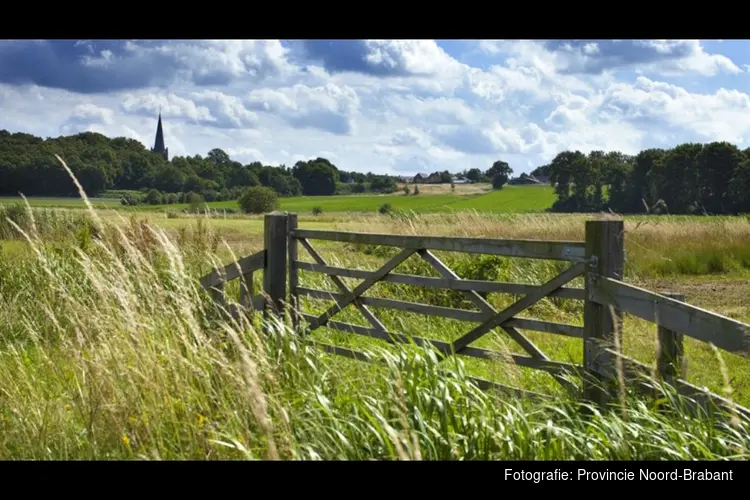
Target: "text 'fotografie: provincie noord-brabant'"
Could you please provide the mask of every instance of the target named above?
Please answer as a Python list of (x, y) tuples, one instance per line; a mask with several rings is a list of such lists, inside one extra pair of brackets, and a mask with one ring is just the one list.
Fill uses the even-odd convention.
[(555, 469), (551, 471), (528, 471), (505, 468), (505, 480), (534, 481), (532, 482), (551, 481), (579, 480), (588, 481), (630, 481), (637, 480), (658, 481), (662, 480), (705, 481), (722, 481), (733, 480), (733, 471), (724, 471), (694, 470), (687, 468), (676, 468), (670, 471), (656, 471), (645, 468), (637, 471), (621, 470), (590, 471), (580, 468), (574, 473), (560, 469)]

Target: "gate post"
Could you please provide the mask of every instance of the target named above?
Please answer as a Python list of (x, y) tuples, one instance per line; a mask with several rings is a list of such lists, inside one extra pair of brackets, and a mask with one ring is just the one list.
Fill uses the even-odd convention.
[(591, 296), (595, 282), (595, 274), (605, 277), (622, 280), (624, 267), (624, 221), (607, 220), (586, 221), (585, 255), (590, 262), (585, 281), (586, 297), (584, 308), (584, 330), (583, 337), (584, 343), (583, 362), (585, 374), (583, 385), (584, 398), (596, 404), (605, 404), (609, 399), (609, 392), (605, 389), (616, 373), (616, 359), (610, 354), (603, 351), (601, 347), (613, 349), (615, 345), (615, 334), (619, 339), (622, 347), (622, 313), (615, 309), (613, 317), (609, 307), (592, 301)]
[(265, 256), (264, 279), (264, 288), (265, 299), (264, 316), (267, 320), (270, 314), (275, 314), (283, 318), (285, 307), (287, 275), (287, 224), (288, 218), (286, 213), (276, 211), (265, 215), (264, 222), (264, 242)]
[(289, 290), (289, 304), (291, 308), (291, 312), (292, 326), (296, 332), (300, 324), (299, 298), (297, 290), (298, 284), (298, 271), (296, 263), (298, 259), (298, 240), (292, 236), (292, 232), (297, 229), (297, 213), (291, 213), (288, 215), (287, 230), (288, 260)]
[[(669, 383), (674, 383), (674, 380), (680, 378), (683, 367), (684, 346), (683, 345), (683, 335), (677, 332), (670, 330), (662, 325), (658, 325), (658, 331), (659, 351), (657, 359), (657, 370), (661, 379)], [(685, 295), (680, 293), (662, 293), (661, 295), (683, 302), (687, 301)]]

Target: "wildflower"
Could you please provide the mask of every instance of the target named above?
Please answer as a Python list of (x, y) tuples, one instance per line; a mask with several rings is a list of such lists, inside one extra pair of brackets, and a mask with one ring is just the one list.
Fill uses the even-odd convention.
[(129, 437), (125, 434), (123, 434), (122, 437), (122, 441), (125, 446), (129, 448), (130, 446), (130, 441)]

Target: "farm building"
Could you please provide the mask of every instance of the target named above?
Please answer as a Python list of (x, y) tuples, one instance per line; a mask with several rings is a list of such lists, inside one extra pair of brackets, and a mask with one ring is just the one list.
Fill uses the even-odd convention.
[(513, 185), (534, 185), (545, 184), (549, 183), (549, 176), (542, 176), (536, 177), (530, 174), (522, 173), (520, 176), (509, 180), (508, 184)]

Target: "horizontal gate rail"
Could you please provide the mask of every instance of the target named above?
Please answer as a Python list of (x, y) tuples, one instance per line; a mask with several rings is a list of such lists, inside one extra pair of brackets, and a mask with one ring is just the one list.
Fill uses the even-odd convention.
[[(457, 354), (469, 357), (506, 362), (529, 368), (539, 369), (551, 373), (562, 373), (567, 372), (578, 376), (583, 367), (568, 363), (537, 359), (521, 355), (490, 350), (481, 348), (468, 347)], [(440, 352), (446, 355), (451, 354), (451, 344), (447, 342), (374, 329), (337, 321), (329, 321), (328, 326), (337, 330), (386, 341), (387, 342), (413, 343), (422, 347), (432, 345)], [(314, 319), (312, 315), (302, 315), (307, 319)]]
[(410, 236), (383, 234), (297, 229), (292, 232), (291, 237), (300, 238), (396, 247), (417, 250), (424, 249), (516, 257), (581, 262), (585, 260), (584, 244), (580, 242), (532, 240), (512, 240), (476, 238), (421, 236)]
[[(405, 301), (372, 297), (359, 297), (358, 302), (378, 308), (388, 308), (457, 320), (473, 322), (481, 322), (488, 318), (483, 312), (423, 304)], [(535, 331), (556, 334), (578, 338), (582, 338), (583, 327), (578, 326), (525, 318), (512, 318), (502, 324), (508, 326)], [(341, 300), (345, 295), (339, 293), (302, 287), (297, 287), (299, 295), (308, 296), (319, 299)]]
[(714, 345), (726, 351), (746, 355), (750, 354), (750, 325), (738, 321), (656, 293), (610, 278), (599, 276), (592, 276), (591, 300), (600, 304), (611, 306), (651, 322), (656, 323), (668, 329)]
[(200, 280), (201, 286), (206, 289), (224, 284), (229, 281), (236, 279), (242, 275), (262, 269), (265, 263), (265, 252), (263, 250), (255, 254), (244, 257), (223, 267), (214, 269)]
[[(394, 283), (460, 291), (473, 291), (487, 293), (493, 292), (520, 295), (526, 295), (539, 288), (539, 285), (498, 282), (482, 280), (476, 280), (430, 277), (392, 273), (385, 276), (381, 281)], [(295, 261), (296, 269), (325, 274), (331, 276), (359, 279), (368, 279), (373, 272), (365, 270), (342, 268), (299, 261)], [(584, 300), (586, 296), (584, 287), (562, 287), (549, 294), (550, 297), (555, 297), (580, 300)]]
[[(200, 284), (203, 289), (210, 292), (216, 303), (225, 304), (225, 287), (227, 283), (235, 279), (241, 278), (239, 301), (239, 307), (255, 310), (262, 310), (265, 306), (265, 297), (261, 294), (254, 294), (254, 288), (253, 277), (255, 272), (264, 269), (266, 260), (266, 250), (261, 251), (239, 259), (222, 267), (213, 270), (199, 280)], [(233, 304), (229, 311), (234, 317), (239, 313), (238, 308)]]

